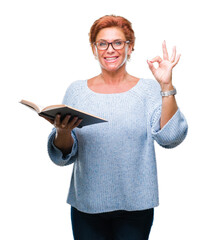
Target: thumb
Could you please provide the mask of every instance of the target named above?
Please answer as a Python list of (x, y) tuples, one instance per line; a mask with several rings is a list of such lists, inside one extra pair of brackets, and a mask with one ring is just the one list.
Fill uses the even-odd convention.
[(151, 61), (147, 60), (148, 65), (153, 74), (155, 73), (156, 69)]

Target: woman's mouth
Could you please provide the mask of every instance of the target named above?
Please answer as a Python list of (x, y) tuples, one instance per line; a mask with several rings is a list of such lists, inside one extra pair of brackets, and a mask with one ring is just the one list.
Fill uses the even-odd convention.
[(115, 62), (118, 58), (118, 56), (114, 56), (116, 57), (104, 57), (105, 61), (108, 62)]

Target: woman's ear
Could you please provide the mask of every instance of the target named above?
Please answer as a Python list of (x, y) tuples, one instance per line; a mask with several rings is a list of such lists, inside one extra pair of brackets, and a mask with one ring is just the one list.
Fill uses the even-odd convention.
[(130, 56), (133, 50), (133, 48), (132, 44), (129, 44), (127, 55)]
[(131, 44), (130, 43), (128, 47), (127, 56), (127, 57), (129, 61), (132, 53), (132, 51), (134, 51), (133, 45)]
[(98, 53), (97, 55), (97, 49), (95, 45), (92, 46), (93, 54), (94, 55), (96, 60), (98, 59), (98, 55), (97, 57)]

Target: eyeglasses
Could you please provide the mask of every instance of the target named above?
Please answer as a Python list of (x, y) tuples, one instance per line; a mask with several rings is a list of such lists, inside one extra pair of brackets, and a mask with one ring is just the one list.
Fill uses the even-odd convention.
[(124, 48), (125, 44), (131, 43), (129, 42), (131, 41), (116, 40), (112, 42), (108, 42), (104, 40), (100, 40), (96, 42), (94, 42), (94, 46), (95, 44), (99, 50), (107, 50), (109, 47), (110, 44), (114, 50), (119, 50)]

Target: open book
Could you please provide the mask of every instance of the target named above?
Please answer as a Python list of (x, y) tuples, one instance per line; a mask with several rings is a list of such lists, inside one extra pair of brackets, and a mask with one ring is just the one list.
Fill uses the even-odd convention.
[(79, 124), (78, 128), (89, 125), (99, 123), (106, 122), (108, 121), (104, 119), (90, 114), (74, 108), (73, 107), (62, 104), (56, 105), (46, 106), (48, 107), (43, 108), (38, 105), (37, 105), (32, 102), (26, 100), (22, 100), (19, 102), (34, 110), (41, 116), (44, 116), (53, 120), (55, 118), (56, 114), (61, 114), (61, 120), (68, 114), (72, 116), (78, 116), (79, 119), (83, 119), (81, 123)]

